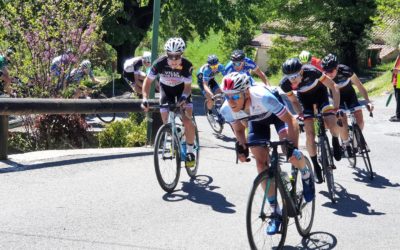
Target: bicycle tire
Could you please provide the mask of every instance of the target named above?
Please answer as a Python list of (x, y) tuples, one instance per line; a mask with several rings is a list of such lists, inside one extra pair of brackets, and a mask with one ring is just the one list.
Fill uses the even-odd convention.
[(217, 112), (214, 105), (213, 106), (211, 110), (213, 112), (210, 114), (208, 113), (207, 100), (207, 98), (204, 103), (204, 107), (205, 113), (207, 120), (211, 127), (214, 132), (218, 134), (221, 134), (223, 129), (223, 124), (219, 123), (217, 120), (218, 120)]
[[(299, 213), (295, 218), (295, 222), (298, 233), (303, 237), (307, 237), (310, 233), (313, 223), (315, 212), (315, 198), (310, 202), (305, 203), (303, 192), (301, 175), (299, 171), (295, 171), (295, 176), (293, 176), (295, 183), (293, 192), (295, 196), (294, 197), (296, 206), (299, 212)], [(307, 157), (305, 157), (306, 165), (309, 169), (312, 174), (313, 172), (312, 165)]]
[[(172, 193), (178, 183), (179, 177), (180, 176), (181, 162), (180, 150), (179, 141), (175, 134), (173, 134), (172, 129), (170, 124), (165, 124), (160, 127), (157, 133), (155, 140), (154, 153), (154, 163), (157, 180), (162, 189), (167, 192)], [(167, 164), (171, 164), (171, 167), (165, 169), (160, 166), (162, 162)], [(167, 181), (165, 175), (168, 175), (169, 179)], [(171, 162), (166, 162), (166, 160), (171, 160)], [(162, 158), (158, 159), (160, 155)], [(170, 156), (167, 154), (170, 153)]]
[(246, 226), (248, 239), (251, 249), (282, 249), (286, 238), (288, 223), (288, 219), (286, 201), (281, 197), (284, 197), (282, 192), (284, 188), (279, 188), (275, 187), (278, 203), (282, 211), (282, 222), (278, 233), (271, 235), (267, 235), (265, 231), (272, 214), (272, 209), (267, 201), (263, 203), (265, 204), (263, 211), (261, 211), (263, 200), (265, 200), (264, 182), (267, 181), (268, 175), (268, 170), (265, 170), (258, 175), (254, 181), (252, 186), (247, 204), (246, 217)]
[(187, 172), (187, 173), (191, 179), (195, 179), (199, 167), (199, 163), (200, 149), (199, 136), (197, 126), (193, 116), (193, 122), (195, 129), (195, 135), (194, 146), (193, 150), (195, 151), (195, 166), (190, 168), (186, 167), (185, 168)]
[(351, 148), (353, 155), (352, 157), (348, 156), (348, 160), (350, 165), (350, 167), (355, 168), (355, 167), (357, 163), (357, 157), (355, 147), (356, 149), (356, 142), (354, 134), (354, 130), (353, 126), (349, 126), (349, 138), (350, 142), (349, 144)]
[[(108, 114), (96, 114), (96, 117), (101, 121), (105, 123), (110, 123), (114, 121), (116, 117), (116, 113), (110, 113)], [(108, 98), (105, 94), (101, 93), (100, 93), (98, 98), (96, 99), (108, 99)]]
[(332, 203), (336, 203), (335, 196), (335, 188), (334, 184), (333, 167), (332, 169), (333, 162), (333, 158), (328, 139), (325, 135), (320, 140), (321, 151), (321, 155), (322, 167), (325, 178), (327, 185), (329, 198), (331, 199)]
[(370, 180), (373, 180), (374, 176), (371, 163), (370, 161), (369, 152), (368, 153), (369, 150), (367, 146), (366, 141), (361, 130), (358, 125), (355, 125), (354, 128), (355, 133), (359, 147), (360, 152), (365, 164), (366, 169), (369, 176)]

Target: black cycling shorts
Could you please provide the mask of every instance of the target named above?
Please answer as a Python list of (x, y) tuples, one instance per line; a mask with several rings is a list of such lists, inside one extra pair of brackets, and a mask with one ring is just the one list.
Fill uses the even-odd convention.
[[(174, 104), (178, 102), (183, 92), (184, 88), (184, 83), (182, 83), (173, 87), (165, 85), (162, 83), (160, 83), (160, 103), (161, 105), (166, 104)], [(187, 98), (187, 103), (191, 103), (191, 96), (190, 94)]]
[(248, 143), (251, 143), (259, 141), (269, 141), (270, 139), (270, 126), (272, 123), (275, 127), (277, 133), (281, 132), (284, 129), (286, 129), (286, 124), (275, 115), (273, 113), (272, 115), (262, 120), (258, 121), (250, 121), (248, 124), (249, 129), (248, 138)]

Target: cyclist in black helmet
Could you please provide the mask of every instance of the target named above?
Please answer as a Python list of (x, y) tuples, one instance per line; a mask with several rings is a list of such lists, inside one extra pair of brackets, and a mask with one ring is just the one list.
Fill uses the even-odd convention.
[[(323, 58), (322, 62), (322, 66), (325, 74), (333, 80), (340, 93), (340, 109), (344, 110), (346, 109), (356, 109), (354, 115), (356, 119), (357, 123), (362, 130), (364, 126), (363, 114), (361, 109), (362, 107), (359, 102), (353, 85), (356, 86), (360, 93), (368, 103), (366, 108), (371, 111), (373, 110), (373, 106), (369, 99), (367, 91), (363, 85), (360, 80), (350, 67), (339, 63), (337, 57), (333, 54), (329, 54)], [(347, 116), (343, 116), (343, 126), (340, 130), (340, 135), (343, 142), (346, 148), (347, 153), (349, 157), (353, 156), (352, 148), (349, 144), (350, 142), (349, 138), (348, 129)]]
[[(339, 134), (339, 128), (337, 124), (337, 119), (335, 113), (339, 107), (340, 96), (334, 82), (328, 77), (314, 67), (309, 65), (302, 65), (298, 58), (290, 58), (283, 63), (282, 68), (284, 75), (280, 85), (293, 105), (295, 110), (300, 118), (304, 118), (304, 123), (306, 135), (306, 143), (308, 151), (313, 163), (317, 179), (317, 183), (322, 183), (322, 177), (321, 168), (317, 160), (317, 154), (315, 140), (315, 135), (313, 119), (309, 119), (314, 113), (314, 104), (319, 112), (324, 113), (330, 113), (333, 115), (324, 117), (325, 124), (332, 134), (332, 143), (334, 151), (334, 156), (337, 161), (341, 159), (341, 149), (338, 138)], [(333, 108), (331, 104), (330, 106), (327, 88), (332, 91), (333, 101)], [(297, 90), (297, 96), (293, 93)]]
[[(231, 55), (231, 61), (226, 65), (225, 69), (225, 73), (228, 74), (232, 72), (236, 72), (248, 74), (246, 75), (251, 76), (250, 71), (255, 71), (253, 72), (257, 74), (264, 84), (270, 86), (270, 85), (266, 76), (265, 75), (255, 62), (249, 58), (245, 56), (245, 53), (241, 50), (234, 50)], [(254, 81), (251, 77), (251, 85), (254, 85)]]

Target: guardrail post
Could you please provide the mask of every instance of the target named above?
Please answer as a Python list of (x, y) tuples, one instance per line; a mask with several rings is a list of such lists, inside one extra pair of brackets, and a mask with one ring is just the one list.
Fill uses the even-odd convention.
[(6, 115), (0, 115), (0, 160), (7, 160), (7, 156), (8, 138), (8, 116)]

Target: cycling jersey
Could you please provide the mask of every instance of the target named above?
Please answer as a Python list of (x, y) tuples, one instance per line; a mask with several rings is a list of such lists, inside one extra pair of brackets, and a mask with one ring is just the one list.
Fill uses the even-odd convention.
[(239, 71), (235, 70), (235, 68), (232, 61), (231, 61), (226, 65), (225, 70), (225, 74), (230, 74), (228, 73), (234, 72), (245, 73), (250, 76), (250, 70), (254, 70), (258, 67), (256, 63), (252, 60), (251, 59), (246, 57), (244, 60), (244, 64), (241, 70)]
[(248, 136), (248, 142), (251, 142), (259, 140), (270, 140), (270, 130), (269, 125), (274, 124), (275, 128), (278, 133), (287, 128), (286, 125), (282, 120), (278, 119), (287, 112), (285, 107), (275, 95), (275, 94), (264, 85), (257, 85), (249, 88), (251, 101), (249, 113), (242, 110), (238, 112), (233, 112), (226, 100), (219, 111), (226, 121), (231, 123), (240, 120), (248, 120), (249, 131)]
[(0, 70), (4, 70), (2, 69), (5, 68), (7, 66), (8, 62), (6, 58), (7, 57), (3, 57), (5, 56), (0, 55)]
[[(398, 73), (393, 72), (392, 77), (392, 83), (394, 87), (400, 89), (400, 80), (399, 78), (400, 74)], [(400, 70), (400, 54), (396, 59), (396, 60), (395, 64), (394, 69)]]
[(215, 79), (215, 75), (219, 73), (220, 73), (225, 76), (225, 69), (223, 65), (222, 64), (218, 64), (218, 69), (214, 72), (213, 72), (209, 64), (204, 64), (199, 70), (196, 75), (197, 77), (197, 82), (200, 89), (204, 97), (206, 93), (204, 89), (203, 82), (207, 82), (210, 89), (211, 89), (212, 93), (214, 93), (219, 89), (220, 89), (218, 84)]
[[(70, 74), (66, 77), (68, 83), (80, 83), (80, 81), (84, 78), (86, 74), (84, 70), (80, 68), (76, 68), (78, 69), (73, 69)], [(90, 68), (88, 75), (91, 79), (92, 78), (94, 77), (93, 72)]]
[(321, 62), (321, 59), (317, 58), (313, 56), (311, 59), (311, 60), (310, 64), (318, 69), (318, 70), (322, 72), (323, 70)]
[(71, 63), (69, 55), (65, 54), (61, 55), (56, 57), (52, 60), (50, 70), (54, 75), (59, 76), (61, 73), (61, 66), (63, 66), (67, 64)]
[(193, 68), (192, 63), (188, 60), (182, 56), (182, 61), (181, 65), (177, 68), (173, 69), (168, 65), (168, 59), (166, 55), (159, 58), (153, 65), (148, 76), (151, 80), (154, 80), (158, 74), (160, 77), (160, 84), (173, 87), (179, 85), (183, 83), (188, 84), (192, 84), (192, 74)]
[(143, 65), (143, 61), (141, 56), (137, 57), (135, 57), (128, 59), (124, 62), (123, 68), (124, 72), (129, 73), (134, 73), (138, 74), (140, 70), (140, 69)]
[(303, 107), (304, 118), (315, 113), (314, 112), (313, 105), (316, 104), (318, 110), (324, 112), (332, 108), (329, 103), (329, 99), (328, 92), (326, 87), (320, 80), (323, 74), (319, 70), (314, 67), (310, 65), (303, 65), (301, 69), (303, 70), (302, 77), (300, 84), (295, 88), (294, 87), (286, 76), (281, 80), (280, 86), (283, 91), (289, 95), (293, 94), (293, 91), (297, 90), (297, 96), (299, 100)]
[(352, 85), (351, 79), (350, 79), (353, 75), (354, 74), (353, 70), (349, 67), (345, 65), (341, 64), (338, 65), (337, 73), (334, 79), (333, 80), (338, 88), (339, 88), (340, 94), (340, 108), (345, 110), (346, 106), (348, 109), (352, 108), (361, 107), (356, 94), (355, 90)]

